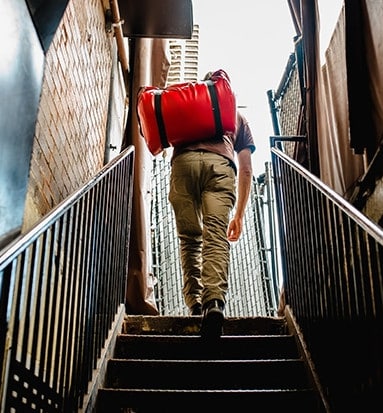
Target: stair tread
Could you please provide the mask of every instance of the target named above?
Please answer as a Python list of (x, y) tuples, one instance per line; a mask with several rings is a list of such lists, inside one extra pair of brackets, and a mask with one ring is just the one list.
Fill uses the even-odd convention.
[(132, 364), (139, 363), (148, 364), (152, 363), (153, 364), (178, 364), (182, 363), (197, 364), (223, 364), (227, 363), (232, 364), (242, 364), (246, 363), (247, 365), (251, 364), (270, 363), (298, 363), (300, 364), (304, 362), (300, 358), (282, 359), (218, 359), (182, 359), (178, 360), (172, 359), (164, 359), (142, 358), (111, 358), (109, 361), (113, 364), (127, 363)]
[[(201, 316), (167, 316), (127, 315), (125, 318), (122, 333), (155, 334), (171, 334), (194, 335), (198, 335), (201, 323)], [(223, 325), (223, 329), (224, 335), (235, 335), (239, 334), (243, 335), (282, 334), (286, 332), (286, 319), (278, 317), (264, 317), (256, 316), (254, 317), (225, 317)]]
[[(144, 340), (152, 339), (156, 341), (171, 339), (183, 339), (188, 341), (193, 340), (201, 340), (201, 336), (198, 334), (192, 334), (188, 335), (180, 334), (143, 334), (137, 334), (123, 333), (118, 335), (120, 338), (133, 339), (146, 339)], [(240, 334), (232, 335), (225, 334), (220, 337), (220, 340), (228, 340), (230, 339), (252, 341), (256, 341), (268, 339), (289, 339), (294, 337), (288, 334), (273, 334), (251, 335), (242, 335)]]
[(122, 388), (110, 387), (102, 387), (99, 391), (108, 392), (119, 392), (146, 393), (209, 393), (224, 394), (228, 394), (261, 393), (269, 393), (273, 394), (278, 393), (310, 393), (314, 390), (310, 387), (300, 388), (287, 388), (289, 389), (281, 388), (276, 388), (270, 389), (266, 388), (262, 389), (199, 389), (169, 389), (135, 388), (128, 388), (120, 387)]
[(193, 413), (197, 411), (201, 413), (210, 413), (214, 405), (214, 410), (223, 413), (241, 412), (266, 411), (270, 412), (291, 411), (295, 413), (319, 412), (315, 394), (309, 389), (262, 389), (248, 390), (244, 389), (226, 390), (204, 390), (178, 389), (174, 390), (152, 389), (102, 389), (100, 393), (97, 413), (105, 413), (117, 412), (122, 410), (111, 410), (111, 406), (115, 409), (128, 408), (138, 409), (139, 413), (180, 413)]
[(115, 358), (129, 358), (182, 359), (186, 358), (195, 359), (201, 358), (232, 359), (238, 359), (243, 358), (243, 354), (247, 354), (249, 359), (274, 358), (299, 358), (298, 351), (294, 337), (290, 335), (233, 336), (223, 336), (218, 340), (211, 343), (202, 340), (200, 336), (192, 335), (143, 335), (121, 334), (117, 338), (114, 354)]
[(236, 389), (245, 388), (249, 389), (262, 388), (304, 388), (309, 386), (305, 372), (305, 366), (302, 360), (297, 359), (287, 360), (182, 360), (124, 359), (110, 359), (107, 367), (108, 377), (105, 387), (134, 388), (162, 388), (175, 389), (184, 387), (190, 389)]

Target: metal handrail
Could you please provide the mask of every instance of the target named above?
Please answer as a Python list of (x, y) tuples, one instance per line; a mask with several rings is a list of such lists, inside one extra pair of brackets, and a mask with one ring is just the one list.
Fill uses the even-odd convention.
[(314, 175), (280, 150), (275, 147), (271, 149), (281, 245), (281, 260), (286, 303), (290, 308), (301, 330), (327, 397), (334, 411), (374, 411), (374, 403), (381, 399), (382, 384), (383, 312), (383, 229), (372, 221)]
[(133, 183), (134, 147), (129, 147), (107, 165), (94, 177), (80, 189), (57, 206), (27, 233), (19, 237), (0, 252), (0, 345), (1, 377), (0, 400), (1, 412), (15, 411), (76, 412), (81, 408), (90, 381), (99, 357), (119, 308), (125, 303), (125, 297)]

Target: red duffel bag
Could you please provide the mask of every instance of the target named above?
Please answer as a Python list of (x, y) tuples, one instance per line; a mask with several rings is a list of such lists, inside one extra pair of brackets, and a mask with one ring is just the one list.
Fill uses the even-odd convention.
[(231, 88), (230, 79), (224, 70), (218, 70), (212, 74), (209, 80), (194, 82), (175, 84), (165, 88), (161, 88), (149, 86), (141, 87), (138, 93), (137, 109), (140, 131), (144, 138), (150, 151), (154, 155), (159, 154), (164, 148), (191, 143), (197, 141), (221, 136), (226, 133), (235, 132), (236, 106), (235, 96)]

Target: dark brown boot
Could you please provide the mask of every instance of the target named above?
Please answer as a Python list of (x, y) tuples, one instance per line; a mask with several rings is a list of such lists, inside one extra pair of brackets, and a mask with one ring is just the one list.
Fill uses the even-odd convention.
[(203, 306), (203, 310), (202, 315), (203, 315), (201, 329), (200, 333), (202, 338), (209, 339), (215, 339), (220, 337), (223, 333), (224, 311), (224, 303), (220, 300), (214, 299), (209, 301)]

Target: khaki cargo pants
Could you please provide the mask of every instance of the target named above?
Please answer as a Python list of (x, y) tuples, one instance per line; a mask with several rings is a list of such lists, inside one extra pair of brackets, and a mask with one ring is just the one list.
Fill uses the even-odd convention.
[(226, 303), (225, 297), (228, 287), (228, 273), (230, 258), (230, 246), (226, 234), (230, 213), (236, 202), (235, 172), (229, 161), (224, 156), (204, 151), (189, 151), (179, 155), (173, 160), (170, 179), (169, 199), (175, 213), (177, 230), (180, 243), (180, 255), (183, 274), (183, 294), (186, 305), (190, 308), (198, 302), (203, 304), (212, 299), (219, 299)]

